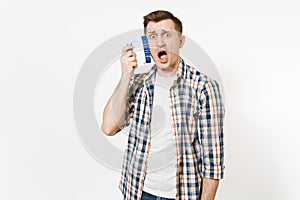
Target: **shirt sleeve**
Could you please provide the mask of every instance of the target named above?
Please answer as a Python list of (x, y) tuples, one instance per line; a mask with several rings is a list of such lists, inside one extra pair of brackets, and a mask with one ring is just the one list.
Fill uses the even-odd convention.
[(201, 176), (204, 177), (214, 179), (222, 179), (224, 175), (224, 141), (223, 126), (224, 116), (225, 112), (218, 84), (215, 80), (211, 80), (206, 82), (206, 83), (201, 91), (200, 97), (201, 111), (198, 122), (199, 124), (198, 128), (199, 136), (201, 147), (201, 157), (202, 161), (201, 172)]
[(132, 119), (134, 111), (134, 107), (135, 91), (136, 90), (134, 82), (135, 79), (134, 76), (133, 76), (130, 81), (129, 85), (127, 98), (126, 102), (125, 115), (125, 119), (119, 130), (119, 131), (130, 124), (130, 120)]

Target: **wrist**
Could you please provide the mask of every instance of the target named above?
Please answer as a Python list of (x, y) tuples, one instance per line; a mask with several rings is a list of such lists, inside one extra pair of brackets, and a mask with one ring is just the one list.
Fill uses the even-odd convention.
[(122, 73), (121, 78), (121, 80), (130, 80), (134, 73), (134, 71), (132, 70), (127, 72)]

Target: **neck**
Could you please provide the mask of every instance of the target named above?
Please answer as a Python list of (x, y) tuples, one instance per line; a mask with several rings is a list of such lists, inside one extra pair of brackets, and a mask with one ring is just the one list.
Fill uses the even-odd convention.
[(176, 70), (172, 68), (168, 67), (170, 68), (165, 69), (157, 68), (157, 72), (160, 76), (164, 77), (168, 77), (172, 76), (176, 74)]

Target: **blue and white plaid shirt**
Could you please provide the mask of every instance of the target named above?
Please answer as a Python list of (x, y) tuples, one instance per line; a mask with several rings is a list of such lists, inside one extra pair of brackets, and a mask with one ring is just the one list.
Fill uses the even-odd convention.
[[(224, 172), (224, 139), (223, 130), (224, 108), (219, 88), (218, 83), (195, 69), (186, 65), (182, 59), (177, 69), (177, 78), (170, 90), (170, 97), (172, 120), (172, 125), (176, 146), (176, 200), (199, 200), (201, 195), (201, 183), (202, 177), (214, 179), (219, 179), (223, 178)], [(151, 135), (151, 115), (153, 103), (154, 85), (157, 67), (153, 66), (151, 70), (147, 73), (134, 75), (130, 84), (126, 112), (126, 121), (125, 125), (131, 125), (128, 137), (128, 144), (125, 152), (122, 170), (122, 174), (119, 186), (126, 200), (140, 200), (142, 193), (144, 181), (146, 176), (147, 160), (150, 147)]]

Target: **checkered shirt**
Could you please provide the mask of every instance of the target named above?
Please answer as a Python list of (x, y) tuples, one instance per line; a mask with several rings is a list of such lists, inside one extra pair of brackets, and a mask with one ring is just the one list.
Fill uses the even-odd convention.
[[(195, 69), (186, 65), (182, 59), (177, 69), (177, 78), (170, 90), (170, 95), (172, 126), (176, 147), (176, 200), (199, 200), (201, 195), (201, 182), (203, 177), (214, 179), (222, 179), (224, 175), (224, 141), (223, 129), (224, 109), (218, 83)], [(129, 88), (126, 111), (126, 121), (123, 126), (130, 125), (128, 137), (128, 144), (124, 154), (121, 179), (119, 186), (125, 200), (140, 200), (142, 195), (143, 185), (146, 175), (148, 153), (149, 153), (151, 137), (151, 114), (153, 105), (154, 85), (157, 67), (153, 66), (151, 70), (147, 73), (133, 75)]]

